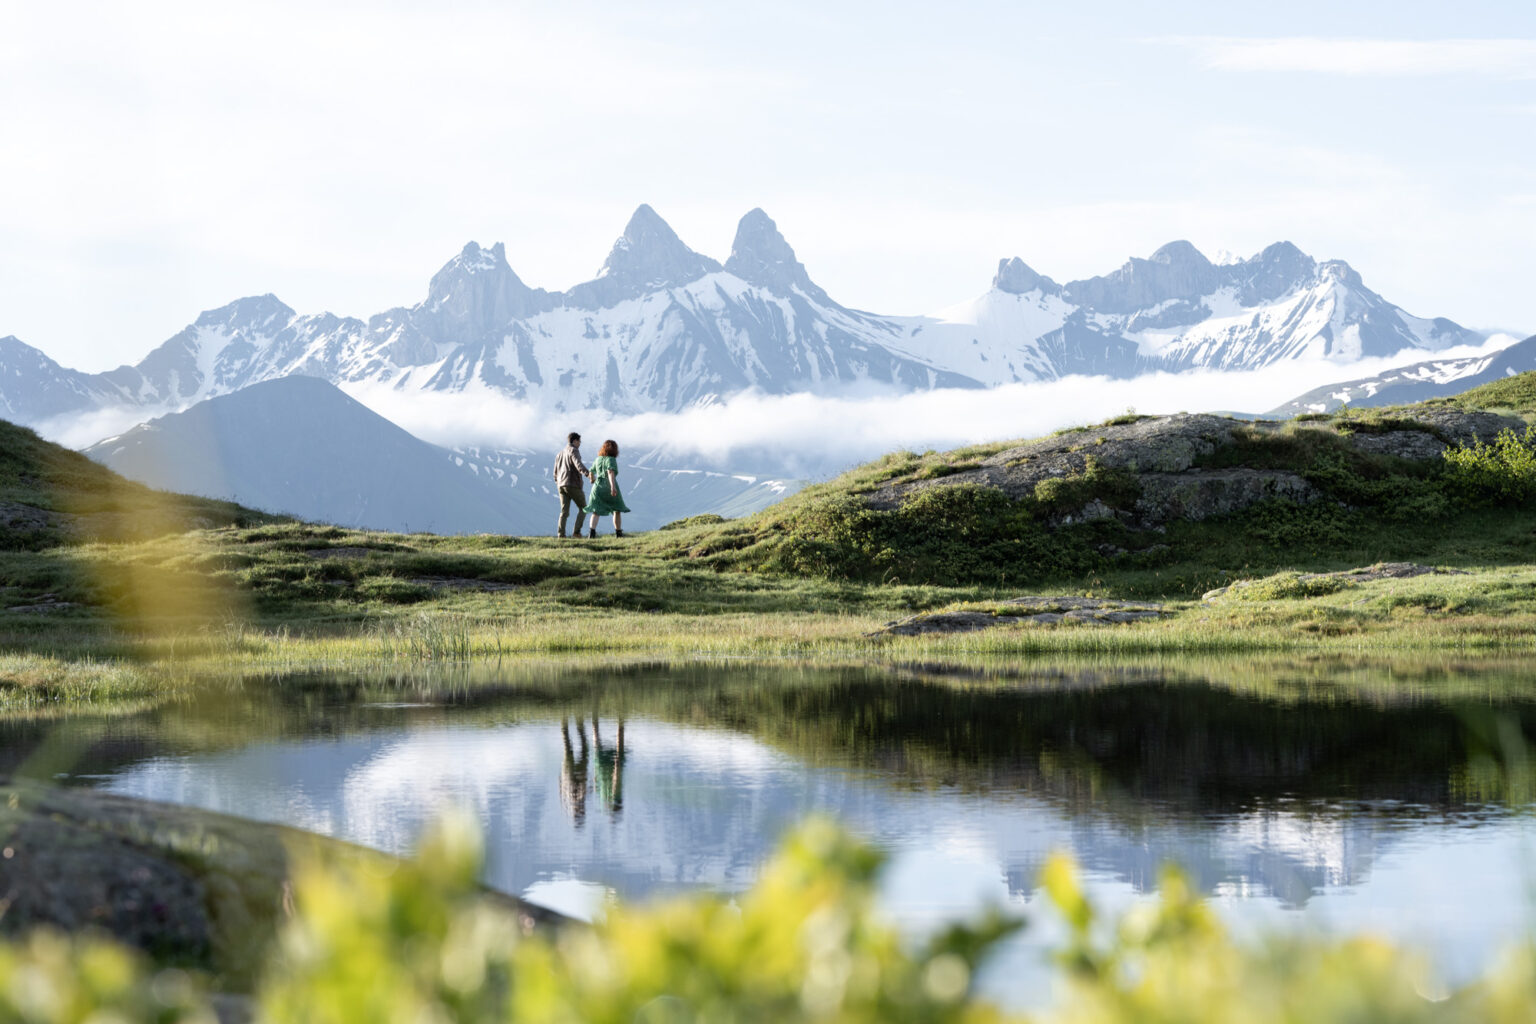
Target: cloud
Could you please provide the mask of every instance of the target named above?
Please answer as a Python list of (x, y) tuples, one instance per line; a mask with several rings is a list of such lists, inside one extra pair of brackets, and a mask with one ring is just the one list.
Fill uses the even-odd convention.
[(1247, 72), (1292, 72), (1364, 76), (1419, 76), (1471, 74), (1520, 79), (1536, 77), (1536, 40), (1512, 39), (1393, 40), (1290, 37), (1268, 39), (1195, 36), (1155, 40), (1195, 49), (1208, 69)]
[(40, 436), (69, 448), (82, 449), (105, 439), (112, 439), (138, 425), (172, 410), (163, 408), (114, 407), (67, 414), (40, 421), (30, 425)]
[[(1422, 353), (1342, 364), (1302, 360), (1249, 372), (1153, 374), (1127, 380), (1085, 377), (1007, 385), (987, 390), (947, 389), (888, 396), (767, 395), (749, 392), (680, 412), (617, 416), (599, 411), (552, 413), (497, 395), (406, 394), (386, 387), (347, 388), (351, 396), (425, 440), (448, 446), (469, 444), (556, 452), (568, 430), (579, 430), (587, 439), (615, 438), (629, 457), (646, 456), (647, 463), (818, 478), (897, 449), (938, 449), (1042, 435), (1063, 427), (1097, 422), (1132, 408), (1145, 414), (1210, 411), (1263, 412), (1320, 385), (1370, 376), (1426, 357)], [(1517, 340), (1504, 334), (1480, 346), (1465, 346), (1434, 353), (1436, 359), (1492, 354)]]

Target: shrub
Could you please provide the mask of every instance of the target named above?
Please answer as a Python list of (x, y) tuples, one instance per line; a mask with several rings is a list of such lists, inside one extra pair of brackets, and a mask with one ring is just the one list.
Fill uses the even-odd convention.
[(1051, 532), (1036, 521), (1034, 501), (1014, 501), (997, 489), (967, 484), (920, 489), (894, 510), (875, 510), (855, 495), (827, 495), (804, 503), (780, 528), (783, 533), (768, 559), (765, 568), (828, 578), (923, 584), (985, 583), (999, 585), (1095, 569), (1102, 561), (1087, 542), (1095, 529), (1071, 527)]
[(78, 1022), (141, 1022), (157, 1024), (216, 1024), (203, 986), (196, 977), (177, 969), (156, 971), (141, 955), (98, 935), (72, 937), (41, 928), (24, 940), (0, 945), (0, 1020), (44, 1024), (74, 1024)]
[(438, 828), (416, 861), (391, 876), (309, 869), (296, 880), (297, 916), (282, 935), (281, 954), (259, 995), (264, 1020), (341, 1024), (354, 1021), (524, 1021), (605, 1024), (640, 1020), (835, 1021), (857, 1024), (901, 1020), (952, 1022), (997, 1020), (996, 1011), (970, 998), (971, 981), (982, 958), (1015, 925), (993, 914), (974, 925), (954, 925), (914, 948), (872, 912), (881, 855), (826, 823), (811, 823), (792, 835), (750, 891), (734, 901), (705, 894), (642, 910), (617, 907), (593, 928), (572, 927), (553, 936), (521, 937), (514, 915), (489, 907), (474, 884), (481, 855), (473, 828), (461, 824)]
[(1340, 577), (1302, 574), (1298, 572), (1282, 572), (1261, 579), (1242, 581), (1233, 584), (1226, 595), (1234, 599), (1251, 601), (1307, 598), (1328, 595), (1350, 586), (1350, 582)]
[[(997, 913), (930, 931), (922, 941), (901, 936), (875, 909), (881, 855), (828, 824), (816, 821), (793, 832), (750, 889), (735, 900), (705, 893), (645, 908), (614, 907), (600, 923), (523, 935), (516, 913), (475, 885), (484, 856), (474, 826), (451, 820), (432, 829), (416, 857), (389, 872), (311, 861), (295, 874), (293, 906), (255, 994), (258, 1020), (312, 1024), (524, 1021), (555, 1024), (685, 1021), (974, 1024), (1015, 1020), (974, 994), (973, 982), (991, 950), (1018, 925)], [(1536, 1013), (1536, 949), (1518, 945), (1488, 975), (1457, 990), (1439, 989), (1421, 960), (1379, 939), (1306, 936), (1239, 943), (1180, 871), (1164, 869), (1157, 895), (1108, 920), (1084, 891), (1072, 861), (1056, 854), (1039, 875), (1048, 904), (1067, 926), (1055, 949), (1054, 1005), (1034, 1017), (1043, 1024), (1392, 1021), (1524, 1024)], [(45, 933), (0, 947), (0, 1019), (52, 1024), (96, 1021), (210, 1023), (215, 1019), (204, 985), (181, 971), (160, 971), (103, 939), (68, 939)]]
[(1252, 544), (1271, 550), (1295, 551), (1298, 557), (1308, 557), (1318, 551), (1337, 547), (1358, 540), (1364, 517), (1358, 512), (1341, 506), (1335, 502), (1321, 501), (1300, 505), (1286, 499), (1275, 498), (1260, 502), (1235, 514), (1229, 522)]
[(1246, 946), (1233, 940), (1206, 903), (1198, 898), (1182, 873), (1164, 869), (1157, 901), (1133, 907), (1117, 922), (1104, 922), (1081, 890), (1072, 864), (1060, 855), (1046, 864), (1041, 879), (1050, 899), (1071, 929), (1066, 949), (1059, 956), (1069, 983), (1059, 1007), (1042, 1018), (1050, 1024), (1126, 1024), (1149, 1021), (1195, 1024), (1374, 1021), (1512, 1024), (1536, 1012), (1536, 954), (1529, 944), (1519, 948), (1483, 980), (1456, 992), (1438, 991), (1428, 964), (1378, 938), (1295, 937)]
[(1458, 499), (1470, 505), (1518, 505), (1536, 500), (1536, 426), (1529, 426), (1522, 437), (1509, 429), (1503, 430), (1492, 443), (1477, 442), (1468, 446), (1447, 449), (1444, 454), (1446, 469), (1445, 484), (1450, 493)]
[(1095, 500), (1100, 500), (1111, 507), (1128, 509), (1141, 494), (1140, 484), (1135, 474), (1127, 469), (1107, 466), (1093, 456), (1087, 456), (1084, 473), (1045, 479), (1036, 484), (1034, 500), (1047, 511), (1059, 514), (1075, 511)]
[(786, 524), (787, 533), (775, 552), (776, 568), (793, 573), (836, 579), (856, 578), (867, 574), (872, 556), (879, 548), (884, 525), (883, 514), (870, 509), (862, 499), (847, 493), (832, 493), (810, 499), (801, 504), (792, 520)]

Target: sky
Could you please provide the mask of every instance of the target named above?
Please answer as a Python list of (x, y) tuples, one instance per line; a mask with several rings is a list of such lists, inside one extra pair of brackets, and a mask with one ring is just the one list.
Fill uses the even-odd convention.
[(776, 0), (774, 4), (437, 2), (0, 3), (0, 327), (70, 367), (93, 371), (135, 361), (196, 317), (239, 296), (271, 292), (299, 311), (363, 316), (422, 299), (430, 276), (468, 241), (505, 242), (510, 264), (529, 285), (560, 290), (593, 276), (636, 205), (650, 203), (693, 248), (723, 261), (740, 215), (757, 206), (773, 216), (814, 279), (842, 304), (888, 314), (931, 313), (985, 292), (1000, 258), (1016, 256), (1060, 281), (1104, 273), (1175, 238), (1244, 257), (1284, 238), (1319, 258), (1347, 259), (1376, 291), (1413, 313), (1527, 336), (1536, 324), (1536, 3), (1519, 2), (1234, 4), (1227, 2), (931, 3)]

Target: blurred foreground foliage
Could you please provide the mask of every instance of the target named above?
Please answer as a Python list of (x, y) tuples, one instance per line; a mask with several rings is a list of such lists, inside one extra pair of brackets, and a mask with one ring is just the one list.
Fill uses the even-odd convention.
[[(527, 935), (512, 913), (485, 900), (476, 884), (483, 854), (475, 827), (451, 819), (432, 830), (415, 859), (391, 871), (350, 870), (312, 860), (294, 879), (295, 907), (248, 1008), (259, 1021), (290, 1022), (677, 1022), (985, 1022), (1013, 1020), (1058, 1024), (1189, 1022), (1477, 1021), (1499, 1024), (1536, 1020), (1536, 956), (1530, 946), (1515, 949), (1478, 981), (1453, 992), (1439, 987), (1423, 960), (1376, 939), (1295, 937), (1253, 945), (1235, 942), (1177, 871), (1165, 872), (1158, 898), (1140, 903), (1116, 920), (1104, 920), (1082, 891), (1072, 862), (1057, 856), (1043, 869), (1042, 887), (1069, 928), (1055, 956), (1059, 971), (1035, 1016), (1011, 1015), (973, 994), (973, 979), (991, 948), (1019, 926), (999, 914), (940, 930), (918, 946), (904, 940), (873, 906), (881, 855), (824, 822), (809, 823), (790, 837), (754, 887), (737, 901), (702, 895), (644, 908), (613, 908), (602, 923)], [(42, 933), (0, 948), (0, 1020), (32, 1022), (202, 1022), (215, 1020), (206, 981), (178, 970), (159, 970), (105, 939)]]

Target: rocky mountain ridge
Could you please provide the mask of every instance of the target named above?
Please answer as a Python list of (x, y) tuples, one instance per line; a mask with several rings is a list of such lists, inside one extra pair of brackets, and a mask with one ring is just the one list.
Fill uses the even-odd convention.
[(146, 418), (276, 377), (307, 374), (340, 385), (385, 385), (399, 390), (500, 396), (556, 411), (671, 412), (741, 391), (836, 393), (978, 387), (1083, 374), (1128, 378), (1153, 370), (1252, 369), (1305, 355), (1340, 361), (1482, 341), (1482, 336), (1446, 320), (1414, 318), (1366, 287), (1358, 273), (1340, 261), (1318, 262), (1289, 243), (1276, 243), (1248, 260), (1217, 266), (1186, 241), (1173, 242), (1106, 275), (1059, 284), (1016, 258), (1001, 260), (991, 288), (978, 299), (932, 316), (882, 316), (846, 308), (817, 286), (771, 218), (760, 209), (743, 216), (724, 264), (691, 250), (653, 209), (642, 204), (635, 212), (594, 279), (557, 293), (528, 287), (508, 264), (503, 245), (468, 244), (433, 276), (423, 302), (362, 318), (297, 313), (272, 295), (248, 297), (207, 312), (135, 364), (95, 375), (69, 370), (14, 337), (0, 339), (0, 415), (29, 425), (103, 408), (143, 409)]

